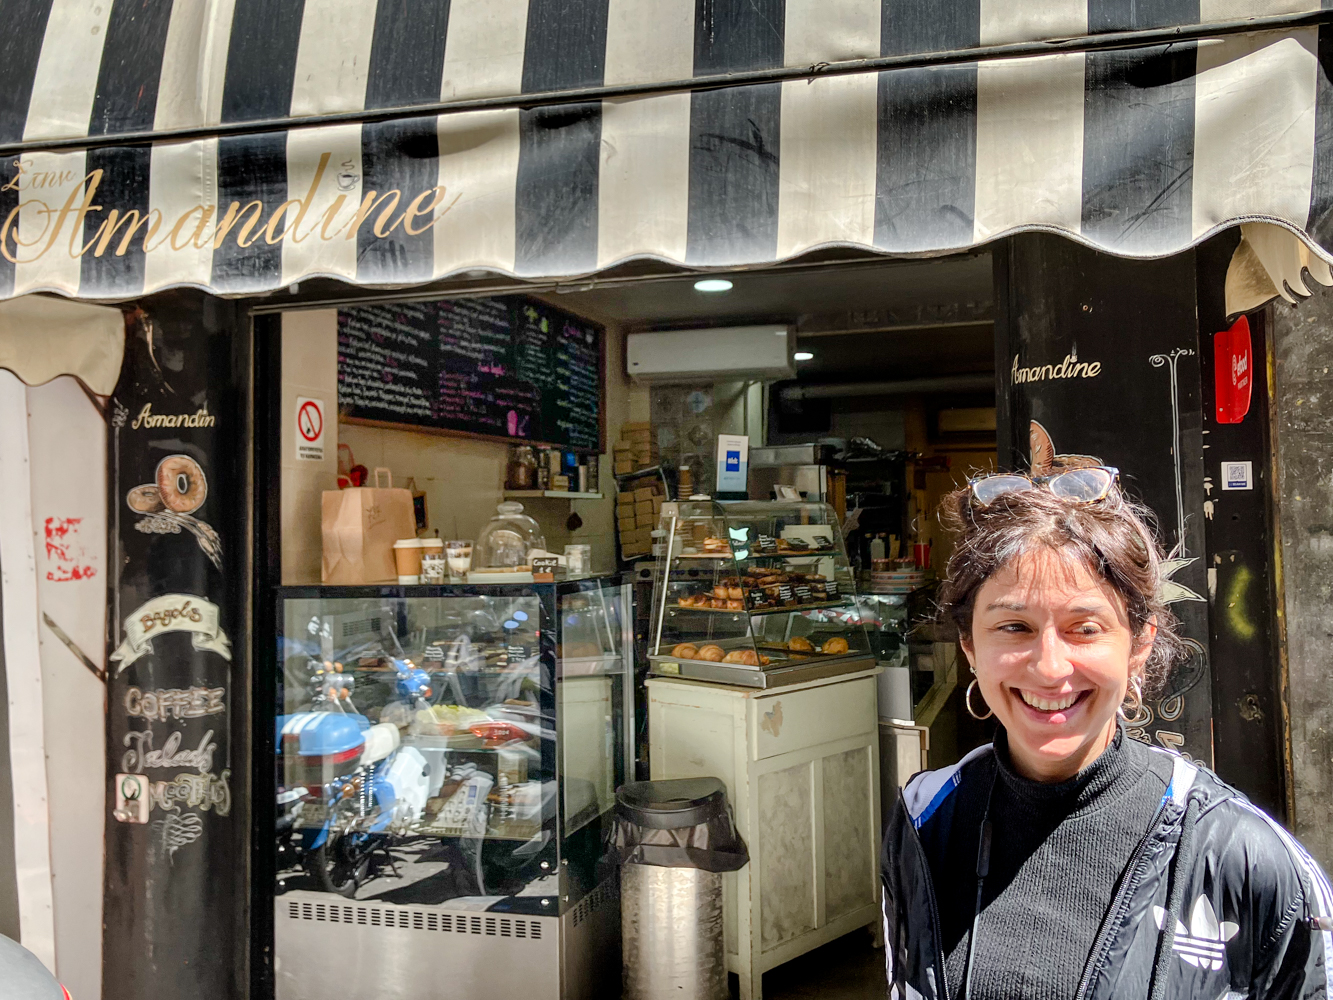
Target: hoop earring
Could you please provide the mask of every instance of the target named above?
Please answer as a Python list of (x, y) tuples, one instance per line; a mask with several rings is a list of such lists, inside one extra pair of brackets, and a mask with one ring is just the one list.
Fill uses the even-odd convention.
[(965, 693), (965, 706), (969, 714), (975, 719), (979, 721), (987, 720), (993, 716), (993, 710), (987, 705), (985, 714), (978, 714), (974, 709), (972, 705), (972, 694), (978, 683), (975, 677), (968, 687)]
[[(1133, 725), (1142, 724), (1141, 718), (1143, 714), (1142, 679), (1136, 675), (1130, 682), (1125, 701), (1117, 710), (1117, 714), (1127, 723)], [(1126, 711), (1126, 703), (1130, 708)]]

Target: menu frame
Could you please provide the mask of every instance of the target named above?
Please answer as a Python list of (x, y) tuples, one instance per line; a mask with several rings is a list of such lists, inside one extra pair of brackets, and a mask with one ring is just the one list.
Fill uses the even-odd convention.
[(338, 313), (368, 306), (394, 306), (400, 301), (416, 305), (449, 301), (483, 299), (517, 299), (530, 303), (555, 317), (569, 320), (595, 332), (597, 337), (597, 351), (598, 443), (596, 448), (571, 445), (565, 442), (536, 437), (514, 436), (442, 426), (434, 423), (391, 420), (359, 416), (342, 403), (341, 377), (339, 381), (338, 418), (340, 423), (448, 437), (545, 447), (589, 455), (603, 455), (607, 449), (606, 421), (607, 401), (606, 325), (598, 321), (552, 304), (538, 295), (483, 294), (445, 295), (425, 300), (420, 299), (346, 303), (338, 305)]

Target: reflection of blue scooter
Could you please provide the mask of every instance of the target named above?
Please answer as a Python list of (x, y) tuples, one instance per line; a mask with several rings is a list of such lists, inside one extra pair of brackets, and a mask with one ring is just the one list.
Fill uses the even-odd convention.
[(335, 712), (301, 712), (278, 719), (279, 736), (288, 770), (277, 800), (280, 811), (278, 826), (280, 856), (289, 846), (300, 862), (324, 890), (351, 897), (369, 876), (374, 850), (387, 848), (394, 824), (410, 824), (419, 818), (425, 802), (427, 764), (415, 747), (400, 747), (399, 729), (391, 724), (370, 725), (365, 716)]

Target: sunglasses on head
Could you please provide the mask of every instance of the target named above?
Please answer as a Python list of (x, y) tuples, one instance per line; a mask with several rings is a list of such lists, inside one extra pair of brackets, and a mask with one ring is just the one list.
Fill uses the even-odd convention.
[(1061, 498), (1079, 503), (1090, 503), (1100, 501), (1109, 495), (1115, 487), (1118, 479), (1118, 469), (1106, 465), (1066, 471), (1048, 476), (1033, 477), (1014, 473), (1001, 473), (985, 475), (971, 480), (968, 484), (972, 499), (980, 506), (988, 506), (1003, 495), (1043, 488)]

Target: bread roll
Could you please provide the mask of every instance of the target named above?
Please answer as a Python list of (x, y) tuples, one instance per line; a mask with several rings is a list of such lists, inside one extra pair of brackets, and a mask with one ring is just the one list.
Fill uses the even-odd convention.
[(708, 644), (699, 648), (696, 659), (704, 661), (719, 662), (723, 660), (725, 654), (722, 648), (714, 644)]
[(825, 641), (821, 648), (821, 652), (832, 655), (846, 653), (849, 649), (848, 641), (844, 638), (836, 636)]
[(697, 659), (699, 652), (698, 647), (690, 643), (680, 643), (672, 649), (671, 655), (683, 659)]
[(787, 644), (787, 648), (792, 651), (811, 652), (815, 649), (812, 644), (807, 638), (797, 636), (791, 639)]
[(725, 655), (722, 662), (748, 665), (755, 666), (759, 665), (758, 656), (754, 650), (736, 650)]
[(732, 586), (727, 588), (727, 593), (726, 595), (729, 600), (743, 600), (744, 592), (742, 588), (738, 586)]
[(728, 598), (728, 588), (720, 585), (713, 588), (713, 596), (719, 599), (723, 599), (724, 600)]

